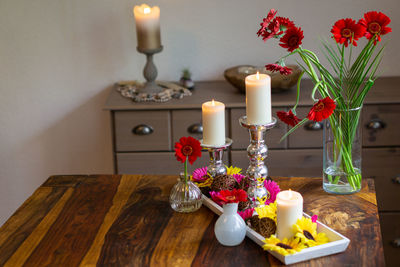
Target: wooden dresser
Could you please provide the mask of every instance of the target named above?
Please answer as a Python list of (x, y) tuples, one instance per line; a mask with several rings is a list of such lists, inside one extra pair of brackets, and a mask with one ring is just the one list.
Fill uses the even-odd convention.
[[(174, 158), (174, 144), (180, 137), (190, 135), (201, 140), (201, 104), (212, 99), (224, 102), (226, 106), (226, 130), (228, 135), (234, 142), (229, 152), (224, 154), (224, 162), (246, 169), (248, 165), (248, 161), (246, 149), (249, 144), (249, 134), (239, 125), (238, 118), (245, 115), (245, 96), (225, 81), (198, 81), (192, 96), (179, 100), (174, 100), (164, 103), (135, 103), (123, 97), (113, 88), (104, 108), (110, 111), (111, 117), (115, 174), (176, 174), (182, 170), (182, 166)], [(381, 221), (385, 252), (387, 264), (396, 259), (400, 262), (400, 109), (400, 77), (379, 78), (367, 98), (362, 112), (363, 140), (362, 173), (364, 177), (375, 178), (376, 189)], [(279, 144), (279, 139), (288, 129), (285, 124), (278, 122), (276, 127), (267, 133), (266, 138), (269, 150), (266, 162), (271, 176), (322, 177), (322, 123), (309, 123)], [(294, 89), (290, 91), (272, 94), (273, 113), (279, 110), (287, 110), (293, 105), (296, 93)], [(305, 79), (302, 83), (302, 91), (298, 113), (299, 117), (305, 117), (312, 104), (310, 97), (312, 83)], [(208, 155), (204, 154), (190, 169), (208, 165)]]

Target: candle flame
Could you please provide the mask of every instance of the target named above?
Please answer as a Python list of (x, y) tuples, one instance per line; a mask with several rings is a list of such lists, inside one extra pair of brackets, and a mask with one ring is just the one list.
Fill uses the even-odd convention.
[(149, 7), (144, 8), (144, 12), (143, 10), (144, 14), (149, 14), (151, 10)]
[(289, 199), (292, 199), (292, 194), (293, 196), (291, 189), (289, 189), (289, 191), (288, 195)]
[(212, 103), (210, 103), (214, 106), (215, 106), (215, 102), (213, 98), (212, 101)]
[(257, 72), (256, 77), (257, 81), (258, 80), (260, 79), (259, 72)]

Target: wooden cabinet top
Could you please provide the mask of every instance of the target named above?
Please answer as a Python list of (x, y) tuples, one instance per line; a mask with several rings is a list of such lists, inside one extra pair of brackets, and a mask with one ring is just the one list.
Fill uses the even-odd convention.
[[(214, 99), (225, 103), (227, 108), (241, 108), (245, 107), (245, 95), (241, 93), (234, 87), (225, 81), (201, 81), (196, 83), (196, 87), (193, 91), (191, 96), (179, 100), (174, 99), (164, 103), (156, 103), (152, 102), (142, 103), (136, 103), (129, 99), (124, 97), (113, 87), (104, 107), (107, 110), (148, 110), (171, 109), (200, 109), (202, 103)], [(372, 104), (400, 103), (400, 77), (384, 77), (376, 80), (375, 84), (370, 91), (368, 95), (365, 104)], [(275, 107), (282, 107), (294, 105), (296, 97), (296, 87), (293, 87), (291, 90), (272, 94), (272, 105)], [(312, 105), (312, 101), (310, 95), (313, 85), (310, 80), (306, 79), (302, 81), (300, 105)]]
[[(247, 237), (241, 245), (234, 247), (226, 247), (219, 244), (214, 235), (214, 226), (217, 216), (205, 206), (193, 213), (184, 214), (174, 212), (169, 205), (169, 193), (178, 176), (152, 175), (102, 175), (84, 176), (74, 175), (72, 176), (52, 176), (35, 191), (0, 229), (0, 266), (183, 266), (277, 266), (282, 264)], [(361, 192), (353, 195), (329, 195), (322, 190), (322, 180), (318, 178), (273, 178), (283, 190), (290, 189), (300, 192), (304, 199), (304, 211), (309, 214), (317, 214), (320, 221), (349, 238), (351, 243), (345, 252), (300, 263), (295, 266), (384, 266), (384, 261), (381, 236), (373, 180), (365, 178)]]

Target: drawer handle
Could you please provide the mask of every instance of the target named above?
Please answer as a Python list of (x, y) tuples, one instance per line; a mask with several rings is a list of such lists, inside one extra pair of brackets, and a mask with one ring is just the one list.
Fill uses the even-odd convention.
[(396, 248), (400, 248), (400, 238), (396, 238), (398, 239), (393, 240), (390, 242), (392, 246)]
[(201, 123), (197, 123), (190, 125), (187, 129), (188, 133), (193, 134), (202, 134), (203, 132), (203, 125), (202, 127)]
[(393, 177), (392, 182), (396, 184), (400, 184), (400, 176), (398, 176), (394, 178)]
[(368, 129), (376, 130), (385, 128), (386, 124), (382, 121), (379, 119), (372, 119), (366, 126), (367, 130)]
[(132, 133), (136, 135), (149, 135), (153, 133), (154, 131), (152, 127), (148, 125), (142, 124), (140, 124), (133, 128)]
[(323, 128), (323, 123), (321, 122), (310, 121), (308, 122), (304, 125), (305, 130), (311, 131), (315, 131), (322, 130)]

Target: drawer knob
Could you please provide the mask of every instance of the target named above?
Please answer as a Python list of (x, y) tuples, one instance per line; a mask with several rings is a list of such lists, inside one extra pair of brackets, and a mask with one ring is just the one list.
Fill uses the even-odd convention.
[(154, 131), (152, 127), (148, 125), (142, 124), (140, 124), (133, 128), (132, 133), (134, 133), (136, 135), (149, 135), (153, 133)]
[(311, 131), (315, 131), (322, 130), (323, 128), (323, 123), (321, 122), (310, 121), (308, 122), (304, 125), (305, 130)]
[(190, 125), (187, 129), (188, 133), (193, 134), (202, 134), (203, 132), (203, 125), (202, 127), (201, 123), (197, 123)]
[(396, 238), (398, 239), (395, 239), (390, 242), (392, 246), (396, 248), (400, 248), (400, 238)]
[(379, 119), (372, 119), (366, 126), (367, 129), (377, 130), (378, 129), (382, 129), (386, 127), (384, 126), (386, 126), (384, 122)]
[(394, 178), (393, 177), (392, 182), (396, 184), (400, 184), (400, 176), (398, 176)]

